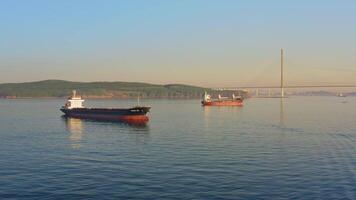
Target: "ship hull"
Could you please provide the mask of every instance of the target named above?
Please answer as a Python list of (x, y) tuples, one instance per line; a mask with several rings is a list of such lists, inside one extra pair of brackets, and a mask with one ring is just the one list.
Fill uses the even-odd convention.
[(114, 121), (130, 123), (146, 123), (150, 120), (149, 119), (147, 115), (150, 109), (149, 107), (133, 107), (135, 108), (123, 109), (108, 109), (102, 108), (104, 109), (92, 108), (78, 108), (70, 109), (62, 108), (61, 111), (68, 117), (87, 119), (98, 120), (110, 121)]
[(243, 101), (241, 100), (225, 100), (223, 101), (202, 101), (202, 105), (205, 106), (243, 106)]

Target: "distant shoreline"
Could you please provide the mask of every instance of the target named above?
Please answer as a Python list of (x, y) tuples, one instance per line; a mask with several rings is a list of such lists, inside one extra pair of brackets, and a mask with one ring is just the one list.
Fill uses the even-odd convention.
[[(36, 99), (40, 99), (38, 100), (47, 99), (59, 99), (63, 100), (69, 98), (67, 97), (9, 97), (0, 97), (0, 99), (13, 100), (17, 100)], [(87, 97), (83, 96), (84, 99), (99, 100), (135, 100), (138, 98), (129, 98), (111, 97)], [(153, 99), (161, 100), (159, 99), (176, 100), (197, 100), (202, 99), (197, 97), (195, 98), (188, 98), (180, 97), (182, 98), (174, 97), (163, 97), (159, 98), (145, 97), (140, 97), (140, 99), (150, 99), (155, 100)]]
[(136, 82), (75, 82), (59, 80), (45, 80), (45, 81), (18, 83), (10, 83), (0, 84), (0, 98), (11, 99), (57, 99), (65, 98), (71, 94), (72, 90), (76, 90), (78, 94), (87, 99), (137, 99), (137, 97), (144, 99), (200, 99), (205, 92), (208, 92), (213, 95), (217, 95), (220, 94), (226, 96), (231, 96), (233, 92), (236, 95), (246, 96), (247, 93), (241, 90), (237, 91), (213, 91), (212, 89), (189, 85), (179, 84), (168, 84), (164, 85)]
[[(72, 90), (77, 90), (78, 94), (87, 99), (137, 99), (138, 96), (142, 99), (201, 99), (202, 95), (207, 92), (213, 96), (218, 96), (219, 93), (223, 96), (240, 95), (247, 98), (254, 93), (249, 93), (245, 90), (230, 91), (228, 90), (218, 91), (207, 88), (189, 85), (179, 84), (168, 84), (164, 85), (136, 82), (75, 82), (59, 80), (45, 80), (45, 81), (18, 83), (6, 83), (0, 84), (0, 98), (5, 99), (63, 99), (68, 97), (72, 92)], [(320, 91), (292, 92), (287, 95), (291, 96), (336, 96), (336, 92)], [(347, 96), (356, 96), (356, 92), (349, 91), (343, 94)], [(262, 96), (267, 94), (261, 93)]]
[[(68, 98), (69, 97), (15, 97), (9, 97), (11, 98), (4, 97), (0, 97), (0, 99), (5, 100), (47, 100), (64, 100)], [(179, 97), (159, 97), (161, 98), (155, 97), (157, 98), (149, 97), (140, 97), (140, 99), (145, 100), (198, 100), (202, 99), (198, 97), (192, 98), (194, 97), (189, 98)], [(93, 100), (137, 100), (137, 98), (132, 98), (112, 97), (89, 97), (83, 96), (84, 99)], [(332, 95), (288, 95), (291, 97), (336, 97), (338, 96)], [(245, 97), (248, 98), (256, 99), (267, 98), (272, 98), (270, 97)], [(345, 97), (356, 97), (356, 95), (349, 95)], [(278, 97), (271, 97), (274, 98), (280, 98)]]

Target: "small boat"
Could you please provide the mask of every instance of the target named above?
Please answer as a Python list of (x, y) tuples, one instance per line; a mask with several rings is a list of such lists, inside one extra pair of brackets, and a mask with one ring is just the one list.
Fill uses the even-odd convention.
[(243, 98), (240, 96), (235, 96), (233, 93), (232, 98), (224, 97), (222, 97), (219, 93), (218, 99), (212, 99), (210, 95), (205, 92), (202, 102), (201, 102), (203, 106), (243, 106)]
[(151, 108), (149, 107), (138, 106), (130, 108), (85, 108), (83, 104), (85, 100), (80, 97), (76, 95), (75, 89), (72, 96), (68, 98), (66, 103), (60, 110), (64, 113), (66, 117), (80, 118), (87, 119), (99, 120), (114, 121), (132, 123), (145, 123), (149, 121), (147, 114)]

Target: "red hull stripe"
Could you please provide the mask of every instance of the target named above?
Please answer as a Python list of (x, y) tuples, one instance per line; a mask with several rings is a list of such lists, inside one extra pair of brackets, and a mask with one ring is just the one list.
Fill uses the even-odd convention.
[(211, 102), (202, 102), (203, 106), (243, 106), (243, 102), (241, 101), (215, 101)]
[(148, 116), (144, 115), (121, 115), (123, 116), (115, 115), (104, 115), (94, 114), (96, 115), (88, 114), (74, 114), (72, 113), (67, 115), (68, 116), (76, 118), (90, 119), (99, 120), (105, 120), (116, 121), (132, 123), (145, 123), (149, 121), (149, 120)]

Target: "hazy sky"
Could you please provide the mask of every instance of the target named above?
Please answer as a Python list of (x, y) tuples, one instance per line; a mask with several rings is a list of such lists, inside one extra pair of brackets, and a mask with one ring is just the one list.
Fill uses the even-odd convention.
[(227, 86), (277, 84), (279, 77), (279, 49), (284, 47), (286, 62), (286, 84), (328, 83), (339, 84), (351, 83), (356, 84), (356, 1), (309, 1), (270, 1), (206, 0), (54, 0), (0, 0), (0, 82), (19, 82), (50, 79), (61, 79), (77, 81), (133, 81), (157, 83), (181, 83), (205, 86)]

